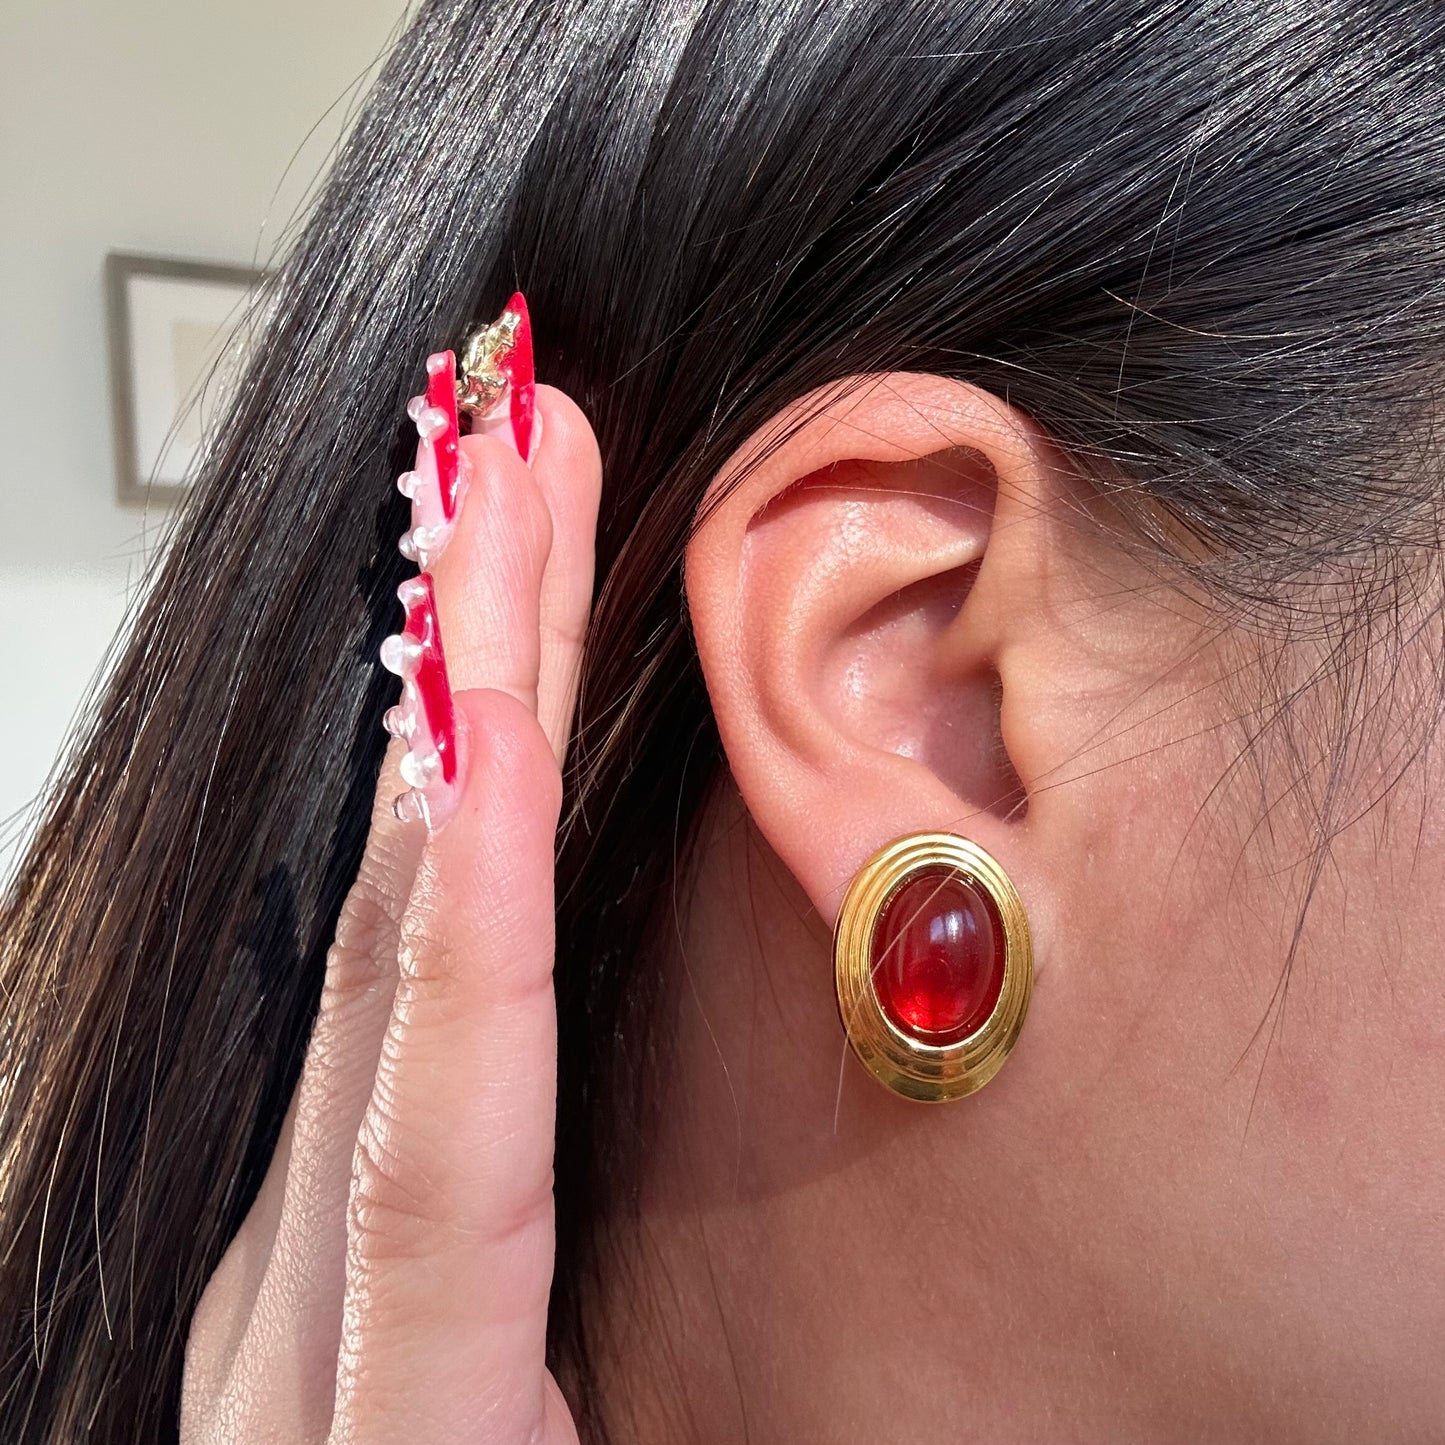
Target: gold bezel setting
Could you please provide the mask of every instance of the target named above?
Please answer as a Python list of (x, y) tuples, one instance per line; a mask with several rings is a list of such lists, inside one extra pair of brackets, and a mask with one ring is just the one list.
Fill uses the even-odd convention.
[[(981, 846), (946, 831), (907, 834), (883, 846), (858, 870), (842, 902), (834, 932), (835, 978), (839, 1012), (851, 1045), (863, 1065), (884, 1085), (903, 1096), (922, 1102), (943, 1102), (972, 1094), (994, 1077), (1018, 1039), (1030, 1001), (1033, 974), (1032, 941), (1023, 902), (1004, 870)], [(941, 866), (953, 867), (987, 894), (998, 912), (1004, 939), (1004, 971), (999, 997), (988, 1018), (966, 1038), (949, 1044), (930, 1044), (899, 1029), (882, 1010), (872, 975), (872, 944), (876, 924), (889, 898), (916, 873)]]

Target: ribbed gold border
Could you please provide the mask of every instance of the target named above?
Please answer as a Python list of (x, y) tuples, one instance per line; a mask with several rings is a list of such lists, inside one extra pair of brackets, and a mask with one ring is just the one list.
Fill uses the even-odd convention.
[[(986, 851), (965, 838), (944, 831), (907, 834), (885, 845), (859, 869), (843, 900), (834, 932), (835, 977), (840, 1015), (854, 1052), (876, 1078), (899, 1094), (922, 1102), (943, 1102), (973, 1094), (996, 1074), (1019, 1037), (1030, 1000), (1033, 974), (1032, 943), (1024, 905), (1004, 870)], [(957, 1043), (930, 1046), (904, 1034), (884, 1014), (872, 982), (871, 943), (874, 926), (888, 897), (915, 872), (938, 865), (952, 865), (988, 892), (999, 911), (1005, 939), (1004, 976), (999, 999), (989, 1018), (972, 1034)]]

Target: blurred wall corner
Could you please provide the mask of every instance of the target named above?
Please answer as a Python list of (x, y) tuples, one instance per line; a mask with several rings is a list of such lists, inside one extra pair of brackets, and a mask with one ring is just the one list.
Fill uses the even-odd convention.
[(119, 506), (115, 474), (102, 269), (107, 252), (121, 250), (258, 268), (274, 266), (385, 50), (400, 33), (405, 0), (255, 0), (241, 7), (197, 3), (193, 0), (5, 0), (0, 7), (0, 193), (7, 197), (0, 229), (0, 425), (8, 447), (0, 475), (0, 608), (10, 622), (0, 634), (0, 674), (7, 678), (0, 715), (0, 880), (8, 877), (57, 753), (124, 617), (164, 527), (166, 513)]

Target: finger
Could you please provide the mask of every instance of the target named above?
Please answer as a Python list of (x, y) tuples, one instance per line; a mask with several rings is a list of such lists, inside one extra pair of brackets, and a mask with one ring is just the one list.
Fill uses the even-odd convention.
[[(330, 1425), (345, 1273), (345, 1222), (356, 1135), (372, 1091), (376, 1062), (392, 1007), (400, 924), (422, 847), (417, 831), (396, 821), (390, 803), (405, 786), (399, 775), (400, 744), (389, 748), (376, 791), (370, 832), (356, 881), (343, 904), (327, 964), (318, 1012), (295, 1096), (262, 1190), (210, 1286), (193, 1330), (187, 1373), (214, 1410), (242, 1410), (258, 1443), (270, 1430), (278, 1442), (323, 1438)], [(222, 1352), (227, 1359), (223, 1372), (215, 1363)], [(199, 1387), (202, 1372), (210, 1378), (209, 1388)]]
[(456, 697), (470, 772), (457, 813), (429, 842), (403, 926), (400, 978), (373, 1094), (359, 1137), (349, 1220), (348, 1273), (335, 1423), (338, 1442), (426, 1439), (434, 1444), (538, 1438), (546, 1413), (545, 1331), (553, 1252), (552, 1159), (556, 1074), (556, 1024), (551, 982), (554, 918), (553, 850), (562, 783), (550, 742), (531, 710), (509, 693), (485, 689)]
[(595, 563), (595, 542), (602, 476), (599, 450), (592, 428), (575, 402), (553, 387), (538, 387), (536, 395), (544, 442), (532, 462), (533, 472), (552, 519), (553, 541), (543, 580), (540, 607), (540, 657), (537, 713), (560, 765), (565, 761), (575, 708), (583, 645), (591, 606)]
[[(191, 1379), (209, 1369), (213, 1383), (200, 1393), (214, 1400), (217, 1369), (230, 1372), (231, 1394), (247, 1401), (253, 1421), (258, 1401), (269, 1402), (282, 1439), (330, 1420), (344, 1272), (344, 1222), (355, 1136), (374, 1082), (375, 1062), (391, 1008), (399, 918), (415, 869), (421, 838), (397, 822), (389, 804), (404, 787), (396, 768), (403, 749), (394, 744), (382, 773), (373, 825), (359, 877), (342, 911), (308, 1057), (266, 1183), (213, 1282), (196, 1324)], [(458, 557), (470, 553), (466, 593), (448, 585), (439, 589), (454, 616), (448, 639), (461, 679), (501, 687), (528, 701), (535, 698), (543, 648), (538, 619), (537, 574), (552, 537), (550, 509), (512, 451), (476, 439), (477, 498), (460, 519)], [(540, 432), (549, 419), (564, 462), (545, 473), (570, 526), (595, 526), (595, 499), (587, 511), (587, 458), (596, 454), (585, 420), (561, 394), (544, 388)], [(560, 615), (556, 599), (590, 591), (591, 535), (567, 544), (567, 569), (544, 587), (551, 618)], [(579, 453), (583, 466), (575, 503), (560, 489)], [(566, 587), (578, 556), (587, 573)], [(534, 445), (533, 464), (548, 452)]]
[[(308, 1416), (331, 1413), (345, 1273), (345, 1220), (356, 1136), (374, 1085), (376, 1064), (393, 1002), (399, 925), (424, 835), (396, 821), (390, 804), (406, 786), (398, 773), (399, 743), (390, 751), (377, 796), (372, 831), (358, 880), (348, 897), (328, 959), (327, 980), (303, 1075), (283, 1207), (242, 1352), (263, 1377), (256, 1385), (278, 1409), (302, 1396)], [(552, 534), (550, 514), (527, 465), (501, 440), (468, 438), (473, 479), (448, 547), (433, 563), (437, 604), (454, 683), (498, 688), (535, 708), (539, 659), (539, 594)]]
[(293, 1093), (268, 1169), (247, 1216), (212, 1275), (191, 1317), (184, 1359), (180, 1414), (182, 1440), (213, 1438), (224, 1412), (234, 1413), (239, 1393), (228, 1387), (235, 1381), (254, 1307), (267, 1268), (281, 1212), (298, 1096)]
[[(535, 713), (540, 665), (539, 605), (541, 577), (553, 544), (553, 519), (532, 470), (499, 435), (475, 435), (461, 438), (460, 448), (471, 466), (469, 483), (452, 538), (432, 566), (437, 612), (453, 691), (487, 687), (507, 692)], [(537, 460), (550, 444), (544, 429), (537, 448)]]

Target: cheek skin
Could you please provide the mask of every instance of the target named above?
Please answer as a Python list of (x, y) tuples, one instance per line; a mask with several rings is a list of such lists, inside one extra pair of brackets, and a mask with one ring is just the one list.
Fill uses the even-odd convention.
[[(1335, 1439), (1348, 1419), (1378, 1437), (1445, 1413), (1445, 1205), (1445, 918), (1445, 830), (1427, 811), (1445, 781), (1419, 769), (1394, 785), (1388, 811), (1362, 806), (1384, 783), (1362, 771), (1324, 869), (1316, 869), (1319, 819), (1298, 795), (1299, 776), (1326, 777), (1325, 760), (1308, 755), (1309, 729), (1253, 742), (1239, 703), (1258, 704), (1261, 668), (1208, 609), (1164, 592), (1076, 529), (1059, 529), (1039, 552), (1049, 560), (1017, 643), (1001, 657), (1004, 741), (1030, 796), (1026, 841), (1040, 977), (1024, 1038), (1008, 1067), (1018, 1088), (999, 1146), (1042, 1162), (1022, 1166), (1036, 1200), (1028, 1253), (1051, 1278), (1063, 1321), (1089, 1321), (1094, 1356), (1129, 1359), (1141, 1395), (1177, 1388), (1178, 1398), (1156, 1403), (1155, 1425), (1186, 1415), (1202, 1389), (1216, 1414), (1238, 1398), (1235, 1437), (1277, 1438), (1281, 1418), (1304, 1439)], [(1249, 1411), (1272, 1399), (1276, 1416)]]
[[(1062, 1223), (1058, 1247), (1080, 1251), (1109, 1290), (1144, 1261), (1164, 1295), (1191, 1300), (1188, 1333), (1134, 1296), (1129, 1344), (1159, 1369), (1294, 1400), (1297, 1421), (1317, 1420), (1321, 1438), (1335, 1438), (1341, 1405), (1318, 1380), (1327, 1361), (1339, 1388), (1401, 1425), (1445, 1407), (1445, 1390), (1429, 1361), (1445, 1344), (1445, 1081), (1445, 971), (1436, 942), (1445, 932), (1445, 891), (1427, 884), (1445, 874), (1439, 829), (1418, 827), (1420, 798), (1439, 785), (1418, 774), (1398, 785), (1392, 826), (1368, 813), (1333, 839), (1327, 866), (1314, 877), (1315, 825), (1305, 811), (1262, 791), (1258, 769), (1237, 767), (1238, 731), (1228, 728), (1155, 749), (1136, 733), (1108, 768), (1056, 789), (1045, 834), (1057, 850), (1049, 875), (1057, 881), (1053, 975), (1029, 1024), (1050, 1029), (1042, 1092), (1058, 1097), (1056, 1145), (1086, 1159), (1078, 1186), (1098, 1210), (1092, 1229)], [(1304, 895), (1313, 890), (1288, 977), (1283, 979)], [(1299, 1346), (1283, 1351), (1269, 1337), (1289, 1319)]]
[[(1334, 839), (1328, 867), (1311, 873), (1318, 824), (1292, 790), (1312, 760), (1295, 749), (1247, 751), (1261, 683), (1216, 618), (1078, 527), (1058, 528), (1040, 511), (995, 531), (977, 583), (991, 599), (967, 642), (997, 664), (1002, 744), (1029, 797), (1022, 817), (994, 823), (1035, 933), (1037, 981), (1021, 1041), (994, 1083), (965, 1102), (930, 1109), (894, 1099), (850, 1064), (832, 993), (827, 931), (785, 868), (749, 829), (740, 804), (705, 831), (679, 939), (676, 1041), (644, 1188), (645, 1239), (606, 1314), (624, 1332), (644, 1299), (658, 1313), (619, 1356), (619, 1396), (631, 1399), (685, 1359), (695, 1400), (726, 1422), (745, 1398), (758, 1438), (920, 1438), (1267, 1439), (1278, 1445), (1429, 1437), (1445, 1409), (1445, 1029), (1444, 1025), (1445, 839), (1419, 826), (1419, 799), (1439, 795), (1445, 778), (1413, 777), (1395, 789), (1394, 827), (1368, 812)], [(648, 1340), (667, 1341), (665, 1358), (647, 1360)], [(1296, 946), (1301, 901), (1313, 896)]]
[[(969, 1431), (981, 1438), (1051, 1438), (1030, 1410), (1043, 1388), (1088, 1438), (1267, 1439), (1287, 1445), (1360, 1438), (1413, 1438), (1444, 1409), (1437, 1355), (1445, 1333), (1445, 1168), (1440, 1132), (1445, 1056), (1417, 1021), (1441, 987), (1438, 960), (1380, 958), (1378, 912), (1414, 899), (1409, 931), (1438, 938), (1432, 890), (1395, 884), (1363, 862), (1376, 846), (1345, 836), (1347, 904), (1339, 880), (1322, 885), (1281, 1024), (1265, 1051), (1271, 1002), (1294, 922), (1301, 835), (1259, 834), (1247, 772), (1216, 792), (1238, 744), (1197, 710), (1193, 742), (1171, 746), (1125, 726), (1115, 751), (1057, 787), (1035, 792), (1024, 828), (1044, 851), (1025, 899), (1039, 922), (1040, 977), (1021, 1043), (998, 1078), (972, 1100), (935, 1109), (901, 1103), (851, 1068), (832, 1002), (826, 932), (735, 806), (709, 831), (687, 920), (674, 1067), (644, 1186), (645, 1241), (606, 1313), (618, 1333), (618, 1393), (636, 1402), (688, 1360), (688, 1396), (733, 1432), (740, 1386), (775, 1438), (882, 1438)], [(1362, 956), (1395, 973), (1391, 1003), (1358, 985)], [(904, 1300), (912, 1319), (978, 1322), (969, 1331), (884, 1328)]]

